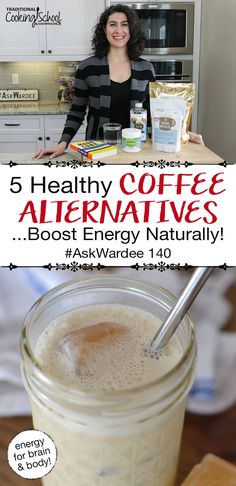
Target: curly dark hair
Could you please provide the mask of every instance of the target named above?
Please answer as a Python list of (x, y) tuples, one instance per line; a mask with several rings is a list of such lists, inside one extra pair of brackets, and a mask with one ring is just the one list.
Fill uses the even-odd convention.
[(145, 37), (143, 32), (141, 28), (141, 23), (139, 18), (135, 11), (131, 8), (125, 5), (118, 4), (108, 7), (101, 15), (99, 21), (95, 27), (93, 36), (92, 41), (92, 48), (95, 56), (101, 58), (107, 55), (109, 51), (109, 43), (106, 37), (104, 30), (107, 24), (109, 18), (113, 13), (120, 12), (125, 14), (127, 18), (129, 26), (130, 34), (130, 38), (127, 45), (128, 53), (129, 58), (133, 60), (138, 58), (142, 53), (144, 48), (145, 42)]

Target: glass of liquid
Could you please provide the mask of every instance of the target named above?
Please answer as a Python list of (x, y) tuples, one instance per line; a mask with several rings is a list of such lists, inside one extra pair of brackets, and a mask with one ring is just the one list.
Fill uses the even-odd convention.
[(114, 145), (121, 143), (121, 124), (117, 123), (107, 123), (103, 125), (103, 130), (104, 142), (109, 144)]
[(53, 469), (42, 481), (44, 486), (78, 486), (174, 486), (187, 396), (193, 380), (196, 358), (196, 344), (194, 330), (190, 316), (186, 315), (161, 356), (156, 358), (150, 356), (148, 346), (169, 309), (173, 306), (174, 297), (164, 290), (151, 284), (122, 277), (103, 276), (63, 284), (47, 293), (32, 307), (26, 318), (22, 333), (21, 344), (23, 379), (31, 400), (34, 427), (48, 434), (54, 440), (58, 453), (57, 461)]

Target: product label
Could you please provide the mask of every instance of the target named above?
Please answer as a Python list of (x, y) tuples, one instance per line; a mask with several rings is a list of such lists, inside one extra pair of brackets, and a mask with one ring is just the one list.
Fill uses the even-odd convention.
[(153, 141), (154, 147), (158, 150), (169, 152), (178, 152), (181, 148), (181, 119), (177, 114), (175, 117), (169, 116), (154, 116), (153, 121)]
[(146, 141), (147, 137), (147, 114), (145, 110), (142, 112), (136, 113), (135, 111), (131, 110), (131, 114), (130, 127), (133, 128), (140, 129), (142, 134), (141, 139), (142, 141)]
[(141, 150), (141, 138), (134, 138), (136, 137), (130, 138), (126, 137), (122, 137), (122, 149), (125, 151), (137, 151)]
[(161, 130), (169, 130), (176, 125), (176, 122), (174, 118), (166, 117), (160, 117), (159, 120), (159, 126)]
[(170, 130), (158, 128), (155, 127), (154, 130), (154, 135), (156, 143), (163, 144), (176, 145), (178, 141), (178, 131), (174, 129)]

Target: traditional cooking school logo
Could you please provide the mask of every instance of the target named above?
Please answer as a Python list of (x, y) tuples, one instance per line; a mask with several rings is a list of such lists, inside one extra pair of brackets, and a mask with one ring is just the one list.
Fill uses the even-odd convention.
[(48, 9), (45, 13), (38, 7), (6, 7), (6, 13), (5, 18), (6, 22), (11, 23), (31, 23), (32, 27), (33, 28), (40, 25), (61, 25), (62, 20), (61, 17), (61, 12), (55, 13), (51, 13)]

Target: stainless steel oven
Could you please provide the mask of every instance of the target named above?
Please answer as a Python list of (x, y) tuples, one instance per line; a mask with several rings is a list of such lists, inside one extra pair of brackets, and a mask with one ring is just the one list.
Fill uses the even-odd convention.
[[(143, 30), (145, 34), (146, 40), (144, 54), (149, 55), (154, 54), (174, 55), (193, 54), (193, 40), (194, 18), (194, 2), (167, 2), (158, 0), (154, 2), (139, 3), (136, 1), (122, 1), (122, 3), (136, 10), (141, 21)], [(118, 3), (114, 0), (110, 0), (109, 4)]]
[(153, 64), (156, 76), (156, 80), (160, 81), (175, 82), (192, 82), (193, 78), (192, 79), (193, 73), (193, 60), (182, 60), (178, 59), (178, 60), (173, 59), (173, 60), (168, 59), (166, 60), (161, 59), (156, 60), (152, 59), (149, 59), (152, 64)]

